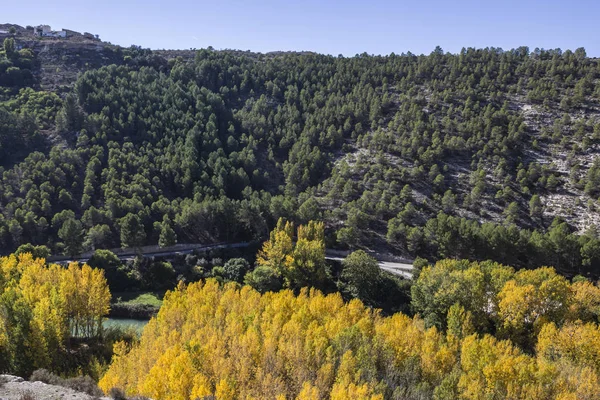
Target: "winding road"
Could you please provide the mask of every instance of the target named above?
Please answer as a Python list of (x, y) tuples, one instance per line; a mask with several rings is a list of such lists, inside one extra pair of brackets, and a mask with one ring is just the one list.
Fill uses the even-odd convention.
[[(182, 244), (165, 248), (160, 248), (156, 246), (146, 246), (139, 249), (110, 249), (121, 261), (128, 261), (134, 259), (137, 255), (141, 255), (145, 257), (165, 257), (191, 254), (195, 251), (241, 248), (247, 247), (251, 244), (247, 242), (241, 242), (237, 243), (221, 243), (209, 245), (191, 244)], [(388, 256), (384, 256), (374, 252), (367, 253), (377, 260), (380, 268), (384, 271), (409, 279), (412, 277), (412, 260), (400, 259), (396, 259)], [(65, 263), (73, 261), (82, 262), (87, 262), (91, 257), (94, 252), (87, 252), (76, 257), (58, 256), (52, 256), (48, 258), (49, 262)], [(350, 252), (336, 250), (326, 249), (326, 259), (334, 261), (343, 261)]]

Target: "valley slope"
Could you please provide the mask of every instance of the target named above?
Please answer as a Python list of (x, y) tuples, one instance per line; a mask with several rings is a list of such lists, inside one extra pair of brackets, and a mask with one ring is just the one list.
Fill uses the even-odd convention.
[(0, 107), (0, 247), (5, 254), (26, 243), (49, 246), (53, 253), (77, 254), (93, 248), (134, 247), (148, 244), (199, 243), (264, 239), (280, 217), (301, 222), (318, 219), (326, 222), (328, 248), (366, 248), (402, 256), (487, 258), (524, 268), (550, 264), (567, 274), (596, 274), (600, 265), (600, 243), (595, 225), (599, 222), (600, 162), (599, 61), (586, 56), (585, 50), (465, 49), (456, 55), (436, 49), (429, 55), (393, 54), (384, 57), (363, 54), (348, 58), (306, 53), (256, 53), (208, 49), (196, 51), (152, 51), (136, 47), (124, 48), (97, 41), (31, 39), (22, 29), (6, 40), (0, 55), (1, 102)]

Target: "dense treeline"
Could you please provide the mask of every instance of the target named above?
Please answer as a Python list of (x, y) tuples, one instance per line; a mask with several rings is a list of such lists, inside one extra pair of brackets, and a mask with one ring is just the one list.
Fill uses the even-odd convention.
[[(250, 254), (252, 247), (239, 253), (232, 249), (225, 249), (208, 253), (173, 257), (168, 261), (159, 258), (139, 257), (125, 263), (109, 250), (96, 250), (87, 262), (92, 267), (103, 270), (112, 293), (139, 291), (162, 291), (176, 287), (179, 281), (192, 282), (213, 278), (222, 283), (234, 282), (249, 285), (261, 293), (289, 288), (297, 291), (304, 287), (314, 287), (325, 293), (341, 292), (345, 300), (359, 298), (364, 304), (381, 309), (387, 315), (399, 311), (407, 311), (410, 297), (410, 281), (380, 270), (377, 261), (362, 250), (351, 253), (343, 262), (327, 260), (325, 256), (324, 226), (322, 222), (309, 221), (307, 225), (301, 225), (296, 229), (293, 223), (280, 219), (270, 236), (256, 255)], [(33, 253), (45, 258), (49, 253), (48, 248), (22, 245), (16, 253)], [(127, 309), (120, 309), (118, 313), (127, 313)], [(131, 311), (134, 316), (137, 311), (134, 307)]]
[(34, 84), (34, 77), (32, 71), (34, 69), (35, 57), (33, 53), (30, 49), (18, 49), (13, 38), (6, 38), (0, 50), (0, 96), (5, 90), (9, 91)]
[[(23, 254), (18, 256), (0, 257), (0, 372), (29, 376), (34, 369), (45, 368), (62, 373), (73, 373), (90, 365), (84, 365), (77, 352), (70, 344), (71, 337), (98, 339), (102, 334), (102, 322), (109, 309), (110, 294), (103, 271), (74, 263), (65, 268), (58, 265), (47, 265), (44, 259), (33, 258), (31, 254)], [(98, 359), (91, 359), (88, 364), (99, 363)]]
[[(231, 241), (264, 238), (280, 217), (301, 222), (324, 219), (328, 245), (352, 247), (387, 245), (396, 252), (437, 258), (449, 256), (488, 258), (487, 249), (493, 249), (500, 260), (519, 266), (539, 266), (548, 262), (562, 269), (598, 271), (598, 238), (593, 227), (585, 238), (570, 235), (567, 244), (577, 242), (577, 247), (554, 248), (534, 245), (542, 257), (524, 259), (528, 244), (551, 234), (554, 214), (561, 213), (569, 233), (580, 233), (595, 222), (600, 181), (594, 147), (600, 137), (600, 120), (594, 110), (600, 91), (597, 79), (600, 69), (597, 60), (586, 57), (585, 51), (465, 49), (458, 54), (446, 54), (438, 48), (428, 56), (404, 55), (339, 57), (310, 54), (257, 55), (208, 49), (199, 51), (193, 63), (178, 59), (166, 60), (141, 49), (130, 49), (122, 64), (86, 71), (63, 99), (24, 91), (7, 107), (7, 128), (0, 123), (0, 150), (3, 137), (29, 137), (24, 131), (14, 128), (25, 115), (38, 127), (45, 125), (58, 137), (51, 151), (32, 152), (22, 163), (5, 162), (0, 189), (0, 247), (12, 252), (22, 244), (46, 245), (54, 252), (76, 254), (84, 250), (157, 244), (166, 246), (179, 242)], [(462, 233), (464, 244), (475, 234), (482, 244), (470, 254), (452, 254), (444, 250), (444, 239), (431, 223), (443, 211), (455, 226), (478, 230), (473, 221), (494, 222), (494, 229), (482, 224), (485, 234)], [(529, 230), (531, 237), (516, 242), (512, 225)], [(567, 202), (565, 208), (545, 210), (556, 197)], [(525, 255), (517, 260), (502, 258), (500, 253)], [(594, 216), (588, 222), (580, 219), (584, 212)], [(574, 249), (575, 256), (565, 261), (563, 257)], [(561, 165), (544, 161), (558, 159)]]
[(483, 224), (466, 218), (455, 217), (440, 212), (436, 217), (429, 219), (423, 227), (405, 227), (397, 224), (392, 219), (387, 235), (395, 240), (399, 237), (411, 248), (417, 249), (414, 253), (436, 254), (440, 259), (446, 257), (483, 260), (490, 259), (520, 268), (535, 268), (546, 265), (551, 265), (564, 274), (572, 276), (578, 274), (597, 276), (600, 263), (600, 242), (596, 227), (592, 226), (582, 234), (578, 234), (563, 220), (556, 218), (545, 232), (534, 230), (520, 229), (514, 224), (508, 225), (488, 222)]
[(413, 287), (413, 307), (421, 316), (409, 317), (400, 313), (386, 318), (355, 299), (345, 304), (339, 294), (324, 295), (314, 289), (303, 289), (297, 296), (290, 290), (262, 294), (249, 288), (230, 284), (222, 286), (214, 280), (184, 285), (167, 294), (160, 312), (145, 329), (140, 342), (130, 347), (118, 343), (110, 368), (99, 384), (104, 391), (116, 386), (132, 394), (143, 394), (156, 399), (192, 399), (196, 398), (343, 399), (589, 399), (600, 397), (600, 331), (598, 325), (600, 288), (584, 279), (570, 282), (550, 268), (518, 271), (493, 262), (473, 263), (467, 261), (445, 260), (422, 270)]

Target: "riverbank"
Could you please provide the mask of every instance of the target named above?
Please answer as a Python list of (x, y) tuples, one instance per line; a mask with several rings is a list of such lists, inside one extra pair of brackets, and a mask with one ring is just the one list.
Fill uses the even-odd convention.
[(113, 300), (111, 303), (111, 309), (109, 314), (109, 318), (144, 320), (148, 320), (157, 314), (162, 304), (162, 300), (164, 296), (164, 292), (118, 292), (113, 294)]

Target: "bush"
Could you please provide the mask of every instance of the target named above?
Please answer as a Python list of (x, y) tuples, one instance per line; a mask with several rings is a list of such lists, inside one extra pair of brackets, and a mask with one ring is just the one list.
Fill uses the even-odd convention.
[(247, 273), (244, 279), (244, 283), (252, 287), (259, 292), (264, 293), (269, 291), (276, 292), (280, 290), (282, 286), (282, 282), (274, 270), (266, 266), (259, 266), (253, 271)]
[(226, 262), (223, 268), (223, 277), (228, 280), (237, 282), (241, 283), (246, 273), (249, 271), (250, 267), (249, 262), (242, 258), (233, 258)]
[(119, 388), (114, 387), (110, 389), (108, 393), (109, 397), (110, 397), (115, 400), (127, 400), (127, 398), (124, 391), (123, 390)]
[(176, 275), (171, 263), (167, 262), (160, 261), (156, 261), (151, 264), (147, 274), (144, 278), (146, 282), (148, 287), (154, 288), (169, 287), (173, 286), (175, 282)]
[(87, 376), (80, 376), (72, 378), (67, 379), (62, 386), (72, 389), (76, 391), (85, 393), (91, 396), (102, 396), (103, 392), (99, 388), (96, 383), (91, 377), (86, 375)]
[(38, 369), (33, 372), (29, 379), (32, 382), (39, 381), (47, 384), (63, 386), (64, 384), (64, 379), (56, 375), (45, 369)]
[(20, 400), (35, 400), (37, 399), (33, 392), (29, 391), (23, 391), (20, 396), (19, 399)]
[(31, 382), (39, 381), (47, 384), (59, 386), (72, 389), (76, 391), (85, 393), (91, 396), (102, 396), (102, 392), (99, 388), (94, 380), (89, 376), (81, 376), (65, 379), (62, 378), (45, 369), (39, 369), (34, 371), (29, 379)]
[(18, 255), (26, 253), (30, 253), (35, 258), (42, 258), (47, 259), (51, 254), (50, 249), (46, 246), (43, 245), (35, 246), (29, 243), (19, 246), (14, 255)]

